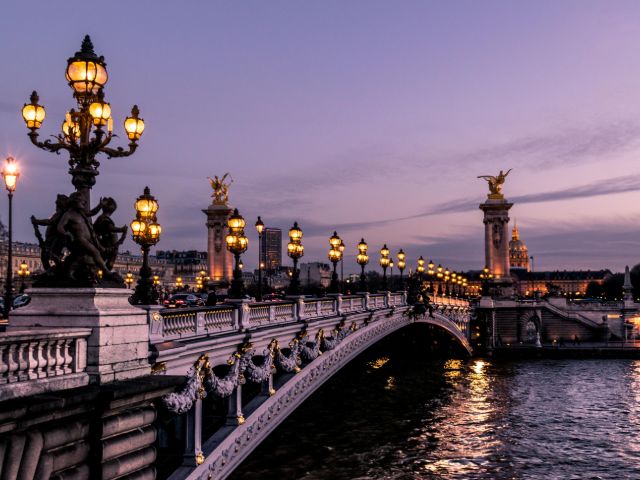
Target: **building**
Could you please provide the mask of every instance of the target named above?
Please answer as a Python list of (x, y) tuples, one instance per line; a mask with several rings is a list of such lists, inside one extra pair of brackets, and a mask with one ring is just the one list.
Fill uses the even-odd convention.
[(165, 251), (159, 250), (156, 254), (157, 259), (166, 262), (167, 268), (171, 273), (172, 283), (175, 283), (175, 279), (180, 277), (184, 285), (195, 288), (196, 284), (196, 278), (203, 270), (207, 276), (209, 271), (208, 252), (194, 250), (182, 251)]
[(282, 233), (281, 229), (275, 228), (265, 228), (262, 235), (261, 242), (261, 247), (260, 260), (264, 267), (264, 271), (272, 271), (280, 269), (282, 265)]
[(301, 284), (307, 287), (320, 286), (327, 288), (329, 285), (331, 280), (332, 270), (331, 266), (325, 263), (319, 262), (312, 262), (308, 263), (302, 263), (300, 266), (300, 278)]
[(527, 246), (525, 244), (520, 238), (519, 231), (516, 224), (513, 226), (511, 239), (509, 243), (509, 256), (511, 269), (521, 269), (529, 272), (531, 271), (530, 264), (530, 260)]
[(550, 271), (532, 272), (521, 269), (512, 269), (512, 277), (516, 286), (516, 292), (522, 296), (532, 296), (539, 291), (542, 295), (551, 294), (566, 296), (584, 296), (590, 283), (595, 283), (601, 285), (612, 275), (611, 271), (607, 269), (593, 271), (589, 270), (567, 271)]

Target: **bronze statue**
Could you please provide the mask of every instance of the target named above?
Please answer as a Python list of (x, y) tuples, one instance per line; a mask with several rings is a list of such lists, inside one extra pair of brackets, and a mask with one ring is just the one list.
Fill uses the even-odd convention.
[[(99, 206), (102, 208), (102, 214), (94, 221), (93, 228), (98, 241), (103, 250), (103, 257), (106, 265), (109, 271), (113, 268), (118, 254), (118, 247), (125, 241), (127, 230), (127, 226), (117, 227), (111, 218), (111, 216), (117, 208), (117, 204), (115, 200), (109, 196), (105, 198), (101, 198)], [(117, 233), (121, 233), (119, 239)]]
[[(220, 178), (216, 175), (213, 180), (211, 177), (207, 177), (209, 180), (214, 192), (212, 196), (215, 205), (227, 205), (229, 199), (228, 196), (229, 187), (233, 181), (229, 173), (226, 173)], [(224, 182), (227, 177), (231, 180), (227, 183)]]
[(101, 270), (105, 276), (110, 272), (102, 256), (104, 249), (101, 248), (93, 229), (85, 201), (81, 193), (75, 192), (69, 196), (69, 208), (64, 212), (57, 225), (57, 235), (67, 239), (70, 249), (70, 253), (63, 265), (69, 280), (81, 282), (86, 281), (95, 282), (94, 276), (98, 276), (95, 269)]
[(509, 169), (506, 173), (501, 170), (497, 176), (484, 175), (476, 177), (484, 179), (488, 182), (490, 193), (490, 198), (502, 198), (502, 186), (505, 182), (505, 180), (509, 173), (513, 169)]
[[(54, 267), (60, 266), (62, 262), (66, 245), (65, 238), (57, 235), (57, 226), (60, 219), (68, 207), (69, 199), (66, 195), (59, 194), (56, 199), (56, 210), (52, 216), (48, 219), (37, 219), (32, 214), (31, 220), (41, 251), (41, 259), (44, 271)], [(46, 226), (45, 237), (43, 238), (38, 226)]]

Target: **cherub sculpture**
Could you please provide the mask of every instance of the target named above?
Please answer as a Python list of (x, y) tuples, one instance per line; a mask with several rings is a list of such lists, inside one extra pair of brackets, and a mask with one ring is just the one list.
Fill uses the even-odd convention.
[[(207, 177), (214, 191), (211, 198), (214, 198), (214, 204), (219, 205), (227, 205), (229, 199), (228, 196), (229, 187), (233, 181), (229, 173), (226, 173), (220, 178), (216, 175), (213, 180), (211, 177)], [(229, 182), (225, 183), (225, 178), (229, 178)]]
[[(103, 250), (102, 256), (109, 271), (113, 268), (118, 252), (118, 247), (125, 241), (127, 230), (127, 226), (120, 227), (116, 227), (111, 217), (117, 208), (117, 204), (112, 197), (100, 198), (100, 205), (102, 209), (102, 213), (98, 216), (93, 225), (93, 228), (98, 241)], [(119, 239), (117, 234), (121, 234)]]
[[(65, 238), (57, 234), (57, 225), (64, 213), (68, 209), (69, 197), (60, 193), (56, 199), (56, 210), (52, 216), (48, 219), (38, 219), (32, 215), (31, 220), (41, 251), (41, 259), (43, 267), (46, 270), (54, 266), (59, 266), (62, 262), (66, 245)], [(44, 239), (39, 230), (38, 226), (46, 226)]]
[(505, 180), (509, 173), (513, 169), (509, 169), (506, 173), (501, 170), (497, 176), (483, 175), (485, 176), (479, 176), (476, 178), (481, 178), (487, 180), (491, 196), (502, 197), (502, 186), (505, 182)]
[[(104, 250), (100, 245), (93, 229), (86, 203), (82, 195), (78, 192), (74, 192), (69, 197), (68, 209), (64, 213), (57, 224), (57, 235), (67, 239), (70, 246), (70, 253), (69, 258), (65, 260), (65, 268), (71, 279), (78, 280), (76, 273), (80, 271), (87, 271), (87, 266), (92, 265), (103, 272), (110, 272), (102, 256)], [(93, 271), (90, 267), (88, 271)]]

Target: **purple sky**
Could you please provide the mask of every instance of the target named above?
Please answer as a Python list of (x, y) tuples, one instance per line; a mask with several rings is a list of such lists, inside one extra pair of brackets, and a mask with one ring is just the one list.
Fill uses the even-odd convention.
[[(259, 214), (267, 224), (287, 229), (297, 219), (305, 232), (306, 260), (325, 260), (329, 236), (335, 228), (347, 243), (346, 271), (355, 267), (355, 244), (363, 235), (374, 251), (385, 241), (394, 253), (401, 247), (409, 254), (411, 267), (419, 254), (455, 269), (483, 266), (483, 220), (477, 205), (486, 196), (486, 183), (475, 176), (513, 167), (504, 191), (516, 203), (512, 211), (539, 269), (621, 267), (638, 262), (640, 207), (640, 3), (632, 1), (445, 2), (313, 1), (231, 2), (111, 2), (97, 13), (48, 1), (7, 2), (0, 16), (0, 156), (15, 155), (24, 169), (15, 198), (15, 239), (33, 241), (29, 215), (49, 216), (56, 193), (72, 191), (65, 158), (31, 147), (18, 110), (36, 88), (48, 113), (41, 134), (55, 134), (73, 98), (63, 76), (67, 58), (77, 50), (84, 34), (91, 34), (97, 53), (105, 55), (111, 77), (105, 92), (113, 110), (116, 131), (122, 133), (122, 119), (136, 102), (147, 125), (138, 152), (130, 158), (103, 160), (94, 196), (113, 195), (119, 203), (117, 224), (131, 221), (133, 201), (147, 183), (159, 200), (163, 235), (159, 249), (205, 249), (206, 233), (202, 211), (211, 200), (207, 177), (229, 171), (234, 179), (230, 199), (252, 225)], [(256, 244), (252, 242), (245, 263), (254, 264)], [(0, 196), (0, 217), (6, 218), (6, 196)]]

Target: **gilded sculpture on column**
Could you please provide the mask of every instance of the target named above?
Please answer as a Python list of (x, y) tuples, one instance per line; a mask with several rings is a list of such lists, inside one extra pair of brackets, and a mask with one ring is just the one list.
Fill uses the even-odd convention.
[[(214, 205), (227, 205), (229, 198), (229, 188), (233, 180), (227, 171), (220, 179), (216, 174), (213, 179), (207, 176), (214, 191), (212, 195)], [(225, 182), (228, 177), (229, 181)]]
[(476, 177), (481, 178), (487, 181), (490, 192), (488, 195), (488, 199), (504, 199), (502, 192), (502, 186), (505, 182), (506, 178), (512, 169), (507, 170), (505, 173), (502, 169), (497, 176), (485, 175)]

